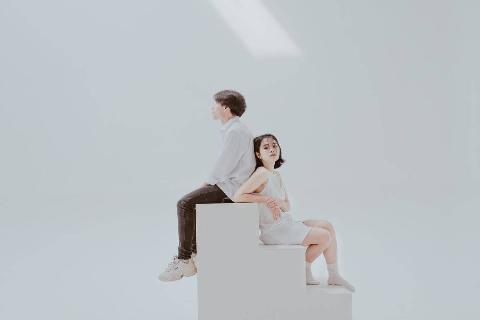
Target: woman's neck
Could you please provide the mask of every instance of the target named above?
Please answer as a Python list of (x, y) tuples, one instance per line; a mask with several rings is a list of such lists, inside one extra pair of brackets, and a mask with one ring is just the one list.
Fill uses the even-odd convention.
[(272, 164), (263, 162), (263, 165), (268, 171), (273, 172), (274, 170), (274, 163)]

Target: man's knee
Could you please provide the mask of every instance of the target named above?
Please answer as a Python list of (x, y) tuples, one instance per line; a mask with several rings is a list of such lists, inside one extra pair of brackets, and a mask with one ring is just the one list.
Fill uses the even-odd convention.
[(177, 203), (177, 209), (181, 210), (185, 210), (189, 208), (191, 206), (190, 202), (187, 197), (182, 197)]
[(226, 197), (224, 197), (221, 202), (224, 203), (234, 203), (230, 198)]

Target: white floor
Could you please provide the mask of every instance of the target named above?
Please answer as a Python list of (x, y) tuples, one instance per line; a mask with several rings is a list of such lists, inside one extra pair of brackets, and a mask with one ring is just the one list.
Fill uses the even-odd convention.
[[(152, 195), (146, 196), (123, 195), (106, 199), (77, 197), (38, 200), (26, 203), (5, 200), (1, 201), (0, 250), (0, 318), (12, 320), (47, 316), (51, 320), (70, 319), (195, 319), (197, 312), (197, 286), (195, 276), (172, 283), (158, 282), (157, 276), (176, 252), (177, 240), (175, 203), (164, 203)], [(449, 319), (453, 318), (472, 319), (480, 317), (476, 299), (480, 288), (478, 245), (478, 218), (474, 213), (479, 212), (480, 204), (472, 192), (444, 198), (441, 207), (416, 201), (400, 201), (392, 194), (373, 205), (368, 200), (352, 199), (349, 205), (337, 203), (334, 216), (330, 209), (328, 216), (336, 226), (339, 237), (340, 265), (346, 278), (356, 286), (357, 291), (353, 296), (353, 319)], [(324, 265), (322, 261), (314, 267), (325, 281)], [(354, 212), (348, 207), (355, 203), (362, 208)]]

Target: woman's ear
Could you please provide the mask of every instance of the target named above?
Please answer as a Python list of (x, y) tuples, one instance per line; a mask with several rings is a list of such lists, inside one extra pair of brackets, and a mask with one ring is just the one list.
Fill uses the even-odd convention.
[(259, 152), (255, 152), (257, 158), (260, 159), (262, 159), (260, 157), (260, 153)]

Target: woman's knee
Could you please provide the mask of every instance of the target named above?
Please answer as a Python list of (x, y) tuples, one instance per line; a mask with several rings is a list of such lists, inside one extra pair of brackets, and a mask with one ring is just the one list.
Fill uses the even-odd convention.
[(316, 227), (312, 227), (311, 231), (309, 233), (304, 241), (304, 245), (317, 244), (329, 244), (332, 239), (332, 237), (329, 231), (323, 228)]
[(332, 235), (334, 235), (335, 234), (335, 230), (333, 226), (329, 221), (325, 221), (325, 225), (328, 230), (329, 230)]
[(331, 236), (335, 237), (335, 230), (333, 226), (329, 221), (325, 220), (316, 220), (316, 226), (319, 227), (323, 228), (329, 231), (331, 235)]
[(332, 233), (336, 232), (333, 226), (329, 221), (325, 220), (318, 219), (316, 220), (308, 220), (304, 221), (305, 224), (309, 226), (316, 227), (320, 227), (326, 229)]
[(332, 239), (331, 233), (327, 230), (326, 229), (318, 228), (319, 233), (318, 231), (317, 239), (319, 242), (319, 244), (329, 244)]

